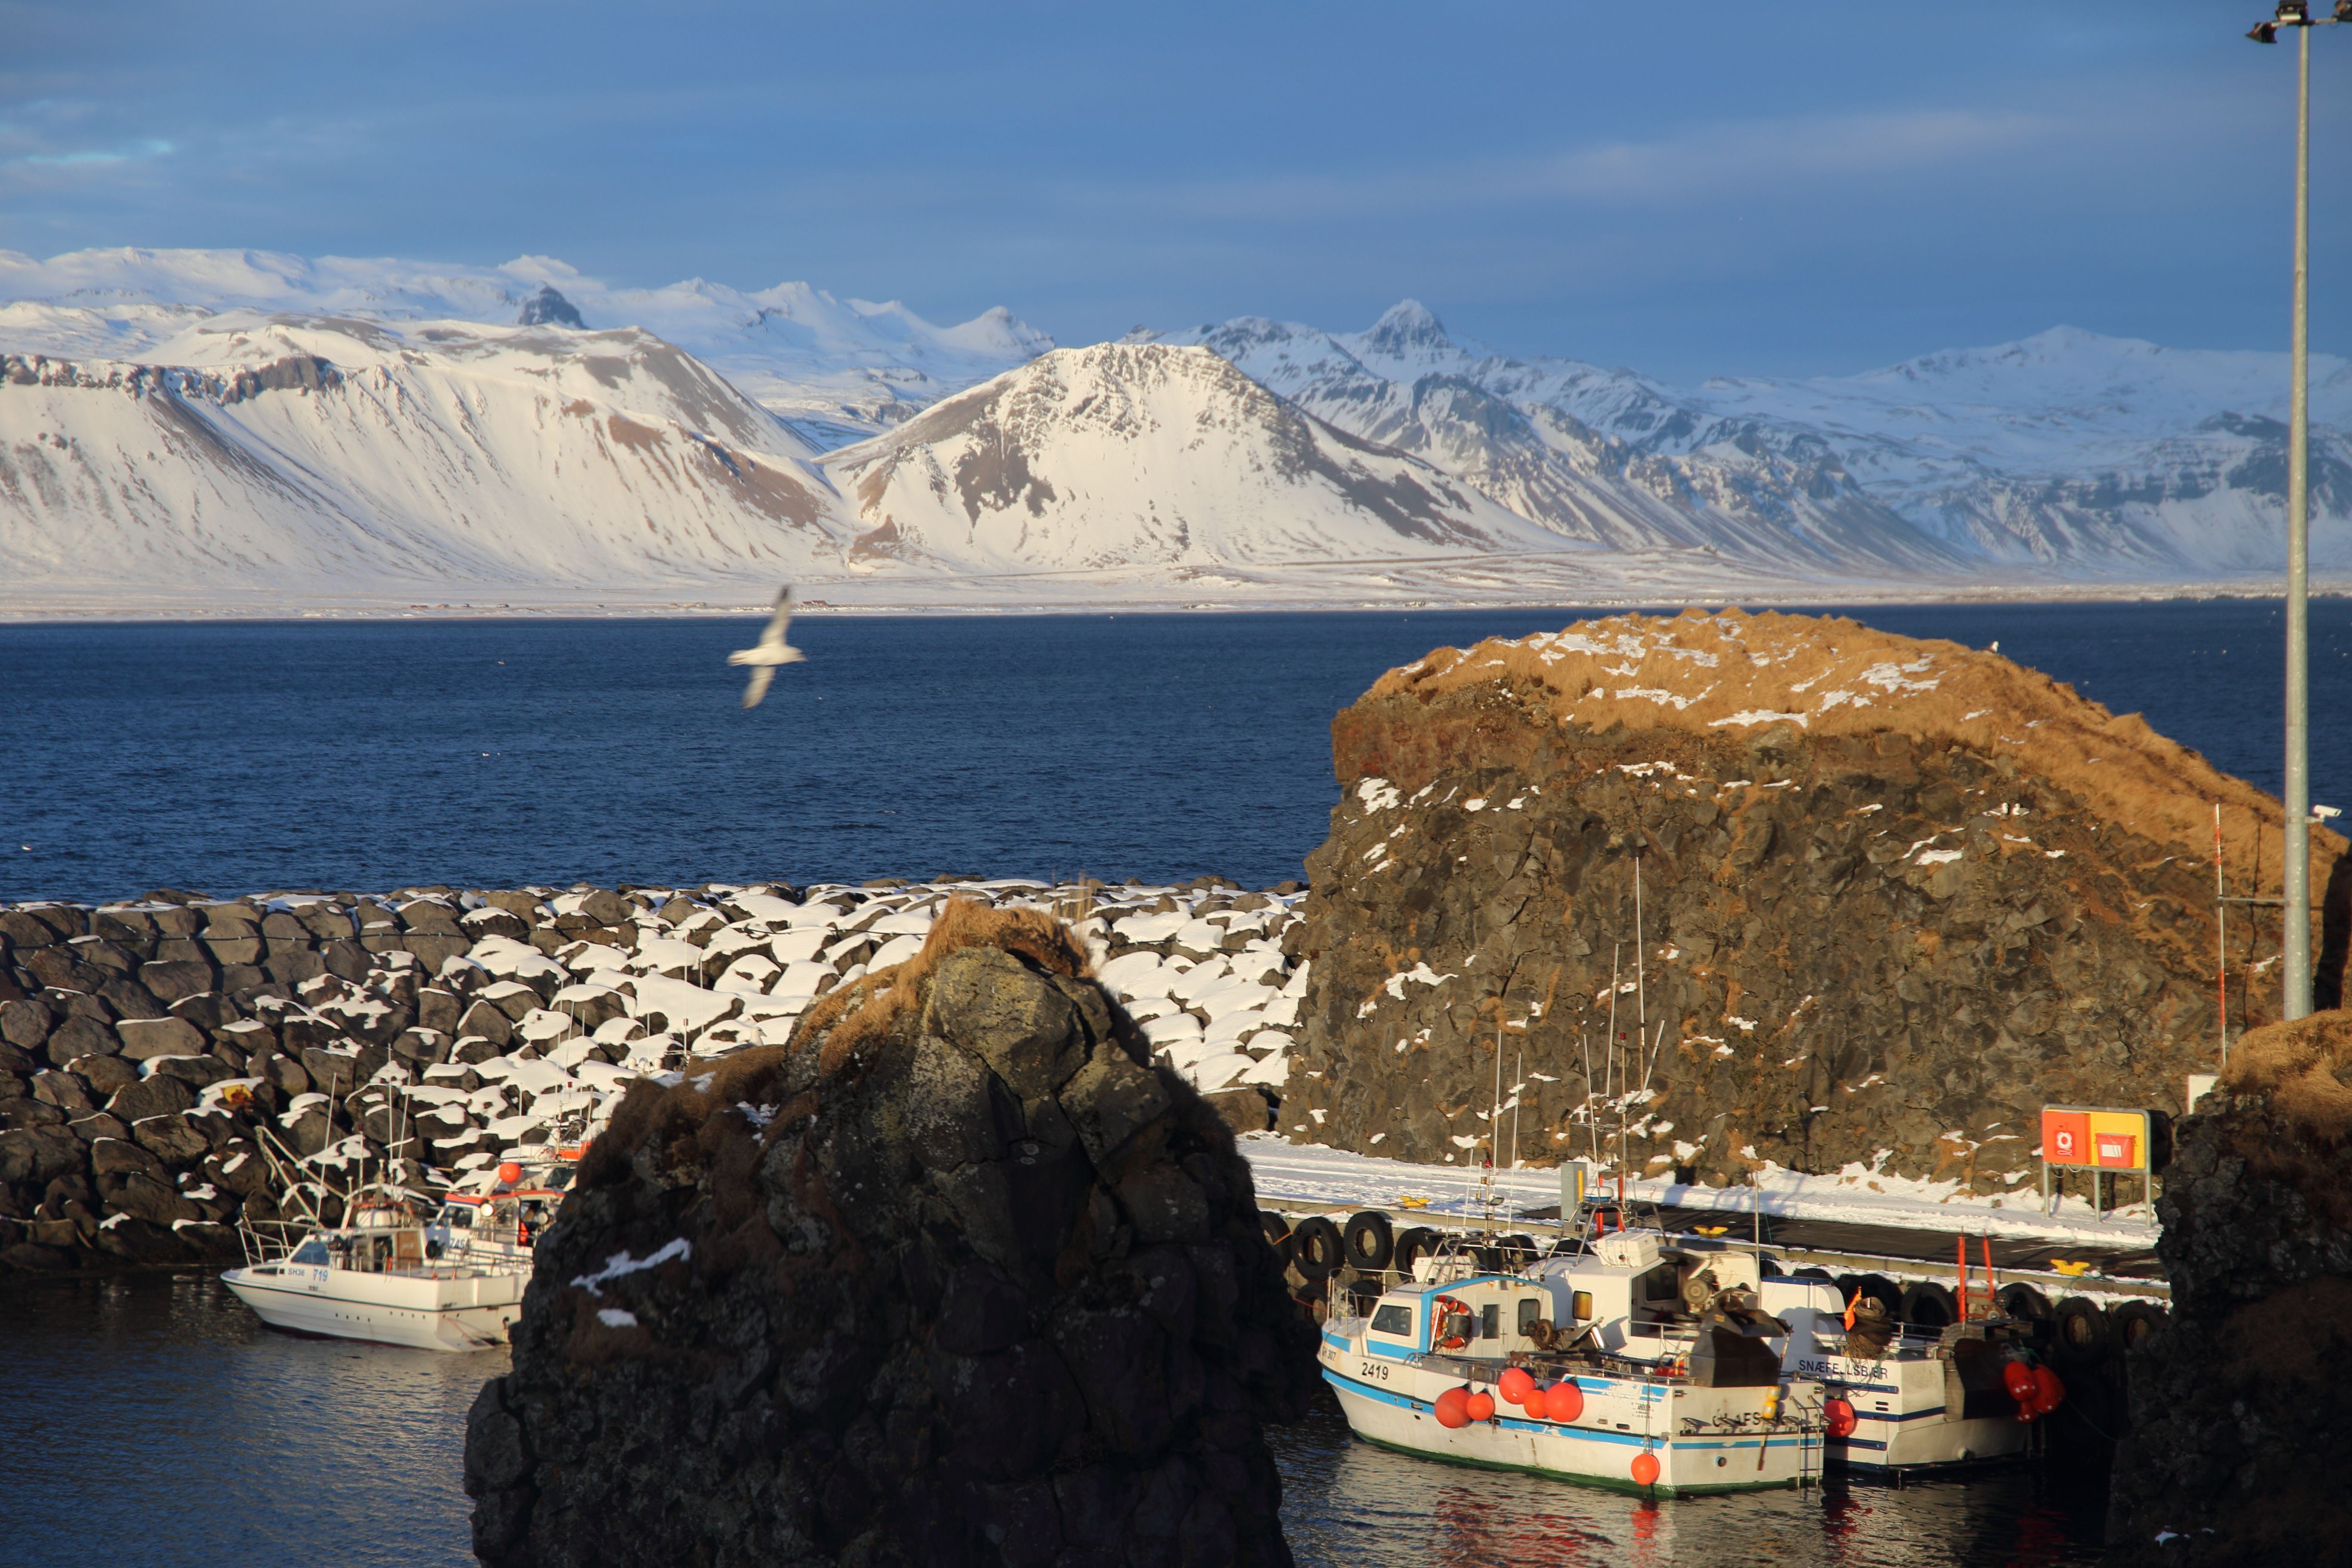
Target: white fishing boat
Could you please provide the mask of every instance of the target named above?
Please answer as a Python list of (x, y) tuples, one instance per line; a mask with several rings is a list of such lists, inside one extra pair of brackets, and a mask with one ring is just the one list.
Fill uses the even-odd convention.
[(2023, 1452), (2028, 1423), (2063, 1395), (2030, 1353), (2028, 1325), (1984, 1317), (1937, 1330), (1899, 1329), (1866, 1321), (1850, 1333), (1841, 1291), (1829, 1279), (1765, 1273), (1755, 1252), (1643, 1227), (1576, 1242), (1516, 1270), (1501, 1268), (1490, 1237), (1447, 1244), (1378, 1296), (1338, 1310), (1323, 1326), (1322, 1365), (1355, 1431), (1368, 1441), (1431, 1458), (1671, 1496), (1799, 1485), (1839, 1468), (1869, 1476), (1979, 1463)]
[[(1482, 1271), (1475, 1255), (1460, 1250), (1417, 1260), (1413, 1278), (1385, 1289), (1367, 1313), (1336, 1316), (1326, 1322), (1320, 1358), (1355, 1433), (1382, 1447), (1457, 1463), (1524, 1471), (1585, 1484), (1678, 1496), (1791, 1487), (1818, 1477), (1826, 1457), (1822, 1395), (1817, 1385), (1786, 1378), (1770, 1340), (1777, 1329), (1752, 1290), (1708, 1282), (1699, 1309), (1674, 1330), (1637, 1310), (1634, 1295), (1660, 1280), (1655, 1237), (1612, 1236), (1582, 1257), (1554, 1258), (1517, 1272)], [(1665, 1276), (1682, 1302), (1679, 1275)]]
[(343, 1224), (242, 1227), (249, 1261), (222, 1275), (226, 1286), (268, 1325), (291, 1331), (456, 1352), (505, 1345), (532, 1270), (534, 1235), (549, 1222), (562, 1194), (554, 1184), (519, 1185), (520, 1168), (509, 1166), (517, 1174), (490, 1194), (449, 1194), (436, 1205), (408, 1194), (379, 1190), (352, 1199)]

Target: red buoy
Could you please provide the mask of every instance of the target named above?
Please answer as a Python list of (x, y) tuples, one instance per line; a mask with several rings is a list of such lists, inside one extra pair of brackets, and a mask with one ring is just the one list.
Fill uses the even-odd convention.
[(1542, 1393), (1543, 1415), (1549, 1419), (1559, 1422), (1573, 1422), (1580, 1416), (1583, 1406), (1583, 1398), (1580, 1385), (1574, 1380), (1564, 1380), (1552, 1385)]
[(1631, 1469), (1632, 1476), (1637, 1485), (1646, 1488), (1654, 1484), (1660, 1473), (1660, 1463), (1653, 1453), (1643, 1451), (1635, 1457), (1632, 1463)]
[(2055, 1410), (2065, 1400), (2066, 1393), (2062, 1381), (2047, 1365), (2037, 1365), (2033, 1372), (2035, 1388), (2032, 1407), (2037, 1415), (2046, 1415)]
[(2012, 1361), (2003, 1365), (2002, 1375), (2004, 1387), (2011, 1398), (2021, 1405), (2030, 1402), (2035, 1392), (2035, 1380), (2032, 1368), (2023, 1362)]
[(1515, 1405), (1526, 1405), (1530, 1395), (1537, 1386), (1535, 1380), (1524, 1369), (1514, 1366), (1506, 1370), (1498, 1379), (1497, 1393), (1503, 1400)]
[(510, 1185), (520, 1181), (523, 1173), (521, 1164), (509, 1161), (499, 1163), (497, 1172), (499, 1180)]
[(1458, 1429), (1469, 1424), (1468, 1404), (1469, 1396), (1466, 1386), (1445, 1390), (1434, 1402), (1434, 1415), (1440, 1425), (1449, 1429)]
[(1470, 1394), (1466, 1402), (1466, 1414), (1471, 1421), (1487, 1421), (1494, 1416), (1496, 1407), (1496, 1402), (1492, 1395), (1483, 1391)]
[(1832, 1439), (1843, 1439), (1853, 1433), (1857, 1424), (1857, 1418), (1853, 1405), (1843, 1398), (1832, 1397), (1822, 1406), (1826, 1435)]

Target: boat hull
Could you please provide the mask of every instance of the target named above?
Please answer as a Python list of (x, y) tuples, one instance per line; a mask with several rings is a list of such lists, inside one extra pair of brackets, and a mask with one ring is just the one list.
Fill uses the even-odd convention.
[[(1575, 1484), (1656, 1496), (1692, 1496), (1790, 1488), (1819, 1471), (1820, 1436), (1799, 1430), (1672, 1435), (1620, 1429), (1616, 1426), (1534, 1421), (1499, 1412), (1491, 1419), (1449, 1429), (1436, 1421), (1433, 1392), (1370, 1385), (1327, 1366), (1325, 1373), (1356, 1436), (1382, 1448), (1455, 1464), (1531, 1474)], [(1646, 1451), (1661, 1467), (1655, 1482), (1645, 1487), (1632, 1475), (1635, 1458)]]
[(520, 1273), (462, 1276), (363, 1272), (280, 1264), (226, 1270), (222, 1278), (231, 1290), (269, 1326), (295, 1332), (448, 1352), (467, 1352), (507, 1344), (529, 1277)]
[(1997, 1463), (2021, 1457), (2027, 1447), (2028, 1429), (2009, 1408), (2000, 1415), (1949, 1420), (1944, 1363), (1932, 1359), (1885, 1360), (1828, 1356), (1801, 1361), (1801, 1375), (1819, 1382), (1826, 1396), (1845, 1398), (1855, 1413), (1855, 1426), (1847, 1437), (1828, 1439), (1828, 1463), (1864, 1475)]

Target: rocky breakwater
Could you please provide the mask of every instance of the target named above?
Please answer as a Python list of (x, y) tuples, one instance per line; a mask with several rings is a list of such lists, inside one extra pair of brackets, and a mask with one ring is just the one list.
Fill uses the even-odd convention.
[[(1626, 616), (1430, 657), (1386, 675), (1332, 725), (1341, 803), (1309, 864), (1311, 889), (1292, 946), (1311, 960), (1281, 1120), (1290, 1137), (1428, 1162), (1472, 1158), (1495, 1131), (1522, 1157), (1592, 1156), (1622, 1117), (1635, 1172), (1732, 1183), (1766, 1163), (1813, 1173), (1927, 1178), (2000, 1194), (2032, 1175), (2039, 1107), (2049, 1101), (2179, 1109), (2186, 1076), (2215, 1056), (2213, 807), (2220, 805), (2233, 891), (2276, 890), (2282, 835), (2278, 803), (2151, 731), (1994, 653), (1890, 636), (1844, 619), (1691, 612), (1672, 619)], [(2278, 922), (2269, 912), (2231, 922), (2233, 1029), (2275, 1016)], [(2346, 840), (2317, 831), (2311, 886), (2328, 890), (2322, 996), (2341, 994)], [(1499, 1047), (1506, 1118), (1490, 1128)]]
[(950, 897), (1063, 912), (1156, 1053), (1244, 1130), (1264, 1129), (1286, 1076), (1291, 1021), (1307, 975), (1285, 952), (1298, 889), (1246, 892), (1205, 878), (1188, 886), (1050, 886), (1025, 880), (644, 888), (414, 889), (382, 896), (289, 892), (223, 901), (169, 892), (102, 907), (35, 902), (0, 910), (0, 1267), (178, 1266), (235, 1255), (234, 1223), (316, 1207), (331, 1216), (353, 1182), (388, 1168), (424, 1189), (481, 1184), (515, 1147), (593, 1131), (629, 1084), (785, 1039), (818, 996), (915, 955)]
[(837, 988), (800, 1019), (788, 1044), (740, 1051), (671, 1083), (634, 1086), (583, 1160), (573, 1192), (541, 1244), (515, 1339), (513, 1372), (487, 1384), (469, 1418), (467, 1466), (478, 1556), (495, 1564), (755, 1563), (1285, 1563), (1278, 1481), (1258, 1424), (1300, 1412), (1314, 1381), (1313, 1334), (1287, 1306), (1233, 1135), (1091, 978), (1084, 943), (1050, 915), (961, 901), (945, 909), (913, 958)]
[(2111, 1496), (2108, 1561), (2126, 1565), (2352, 1563), (2352, 1495), (2342, 1480), (2352, 1462), (2352, 1016), (2336, 1010), (2258, 1031), (2237, 1042), (2221, 1082), (2182, 1125), (2158, 1209), (2165, 1228), (2158, 1245), (2172, 1287), (2169, 1326), (2131, 1352), (2131, 1430), (2118, 1451)]

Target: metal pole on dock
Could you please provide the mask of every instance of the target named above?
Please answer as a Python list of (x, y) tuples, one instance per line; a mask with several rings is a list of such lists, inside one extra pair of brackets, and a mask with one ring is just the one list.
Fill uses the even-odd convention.
[(2309, 854), (2307, 532), (2307, 306), (2310, 26), (2297, 27), (2299, 46), (2288, 495), (2288, 555), (2284, 807), (2284, 1016), (2291, 1021), (2309, 1015), (2312, 1002), (2308, 879)]
[(2309, 211), (2309, 50), (2312, 27), (2352, 19), (2352, 0), (2339, 0), (2330, 18), (2313, 18), (2306, 0), (2279, 0), (2272, 20), (2257, 25), (2247, 36), (2263, 44), (2274, 44), (2279, 27), (2293, 27), (2298, 39), (2297, 96), (2287, 510), (2286, 658), (2284, 729), (2282, 1014), (2288, 1021), (2308, 1016), (2312, 1006), (2312, 963), (2310, 952), (2308, 723), (2307, 289)]

